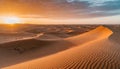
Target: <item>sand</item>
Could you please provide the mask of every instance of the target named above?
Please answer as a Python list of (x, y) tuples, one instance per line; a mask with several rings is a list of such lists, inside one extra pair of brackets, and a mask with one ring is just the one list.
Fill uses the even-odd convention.
[[(65, 50), (71, 48), (74, 44), (71, 43), (67, 41), (60, 39), (58, 39), (59, 37), (57, 38), (56, 36), (52, 36), (52, 37), (49, 35), (48, 35), (51, 40), (46, 40), (44, 36), (45, 35), (40, 36), (42, 35), (38, 36), (38, 35), (35, 37), (31, 37), (23, 39), (21, 39), (14, 41), (0, 44), (0, 55), (1, 53), (0, 60), (0, 69), (5, 67), (17, 64), (24, 62), (25, 62), (39, 58), (40, 58), (54, 54)], [(51, 39), (55, 37), (56, 39), (52, 40), (54, 39)], [(45, 36), (47, 36), (46, 34)], [(43, 37), (41, 38), (39, 37)], [(43, 38), (44, 37), (44, 40)]]
[(23, 39), (26, 38), (37, 36), (35, 34), (23, 32), (13, 32), (11, 33), (0, 33), (0, 44), (8, 42), (10, 42)]
[(113, 32), (107, 28), (102, 26), (100, 26), (95, 29), (89, 32), (81, 34), (81, 35), (76, 36), (65, 39), (66, 40), (71, 42), (75, 44), (81, 45), (82, 44), (87, 43), (91, 41), (98, 40), (106, 38), (108, 38)]
[[(72, 48), (69, 48), (47, 56), (41, 58), (39, 57), (35, 59), (20, 63), (4, 67), (1, 68), (4, 69), (120, 69), (120, 46), (119, 42), (116, 42), (120, 39), (118, 37), (117, 39), (119, 33), (114, 35), (114, 30), (113, 32), (109, 29), (105, 27), (101, 26), (97, 28), (96, 29), (86, 33), (76, 36), (65, 39), (64, 40), (62, 43), (58, 42), (55, 46), (59, 47), (60, 45), (64, 47), (69, 46)], [(69, 45), (65, 45), (69, 43), (67, 43), (68, 42), (72, 44)], [(49, 52), (49, 48), (48, 50), (44, 51), (45, 52)], [(53, 46), (53, 50), (55, 49)], [(27, 54), (29, 55), (28, 52)], [(66, 42), (64, 41), (68, 41)], [(31, 56), (33, 56), (32, 54)], [(14, 61), (16, 61), (15, 59)]]

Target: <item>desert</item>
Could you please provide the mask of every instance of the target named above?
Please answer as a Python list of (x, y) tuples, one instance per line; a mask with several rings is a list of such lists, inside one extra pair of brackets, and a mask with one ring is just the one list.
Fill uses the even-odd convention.
[[(59, 37), (55, 35), (49, 34), (40, 34), (32, 36), (31, 37), (33, 38), (25, 39), (24, 39), (2, 43), (0, 45), (1, 48), (0, 53), (3, 54), (0, 58), (2, 62), (0, 62), (0, 67), (3, 69), (119, 69), (120, 67), (120, 59), (119, 61), (120, 56), (119, 56), (120, 54), (119, 49), (120, 51), (119, 42), (119, 32), (117, 31), (119, 27), (117, 26), (110, 26), (100, 25), (102, 26), (96, 25), (98, 26), (93, 26), (91, 27), (95, 27), (90, 30), (81, 34), (67, 37)], [(65, 34), (64, 32), (63, 36)]]

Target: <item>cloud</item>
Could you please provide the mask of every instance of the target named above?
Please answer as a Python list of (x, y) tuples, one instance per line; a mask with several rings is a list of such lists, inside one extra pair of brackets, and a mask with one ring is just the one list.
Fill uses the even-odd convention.
[(87, 2), (91, 4), (91, 6), (101, 6), (105, 4), (107, 2), (113, 2), (118, 0), (67, 0), (67, 2)]
[[(100, 17), (111, 16), (115, 15), (119, 15), (120, 13), (120, 0), (4, 0), (0, 0), (0, 13), (14, 13), (16, 12), (23, 15), (33, 15), (30, 17), (36, 16), (34, 17), (38, 17), (42, 18), (40, 17), (53, 18), (85, 18)], [(6, 1), (10, 1), (8, 2), (11, 4), (7, 5), (9, 3)], [(5, 1), (3, 2), (1, 2), (1, 1)]]
[(71, 3), (76, 3), (87, 2), (83, 4), (86, 4), (87, 8), (83, 9), (85, 10), (80, 9), (72, 10), (73, 12), (77, 12), (75, 13), (81, 17), (97, 17), (108, 16), (119, 15), (120, 13), (120, 0), (66, 0), (67, 2), (73, 4)]

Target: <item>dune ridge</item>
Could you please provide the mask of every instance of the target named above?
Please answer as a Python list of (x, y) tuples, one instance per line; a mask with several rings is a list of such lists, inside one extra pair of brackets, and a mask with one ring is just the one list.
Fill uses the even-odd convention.
[(80, 44), (88, 43), (90, 41), (98, 40), (102, 39), (107, 38), (113, 33), (111, 30), (106, 27), (102, 26), (97, 27), (96, 29), (89, 31), (91, 32), (84, 33), (80, 35), (68, 38), (66, 40), (79, 45)]
[(17, 64), (28, 61), (33, 60), (39, 58), (46, 57), (44, 56), (49, 56), (49, 55), (57, 53), (70, 48), (75, 44), (73, 44), (67, 41), (61, 40), (56, 40), (58, 41), (54, 40), (49, 41), (51, 40), (43, 40), (42, 38), (42, 40), (34, 38), (35, 39), (28, 39), (16, 41), (6, 43), (0, 44), (0, 54), (3, 56), (0, 56), (0, 69), (4, 67), (9, 66), (16, 64)]

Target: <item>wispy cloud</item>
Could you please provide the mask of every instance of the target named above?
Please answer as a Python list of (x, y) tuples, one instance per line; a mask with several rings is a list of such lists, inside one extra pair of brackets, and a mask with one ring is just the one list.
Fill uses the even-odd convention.
[(67, 0), (67, 2), (87, 2), (91, 4), (91, 6), (100, 6), (105, 5), (106, 2), (113, 2), (118, 0)]

